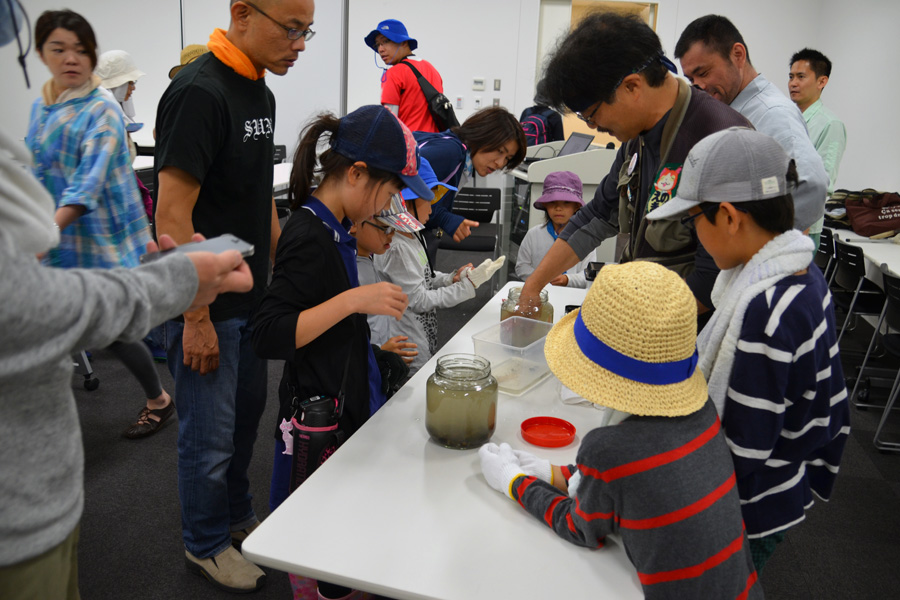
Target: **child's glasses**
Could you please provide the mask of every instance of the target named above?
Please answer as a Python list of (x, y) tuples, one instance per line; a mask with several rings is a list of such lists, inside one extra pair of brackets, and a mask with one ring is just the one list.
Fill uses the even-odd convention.
[[(712, 217), (719, 209), (722, 204), (715, 202), (705, 202), (698, 205), (700, 212), (680, 218), (680, 221), (686, 228), (693, 231), (696, 230), (696, 220), (699, 216), (704, 215), (712, 221)], [(736, 205), (733, 205), (735, 209), (741, 212), (748, 213), (747, 209), (741, 207)]]
[(389, 236), (393, 234), (396, 230), (396, 228), (392, 226), (384, 226), (380, 225), (368, 220), (365, 220), (364, 223), (376, 228), (382, 231), (385, 235)]

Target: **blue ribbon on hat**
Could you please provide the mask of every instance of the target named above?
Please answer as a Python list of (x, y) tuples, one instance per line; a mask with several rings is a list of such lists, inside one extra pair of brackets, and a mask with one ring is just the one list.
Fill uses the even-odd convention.
[(619, 376), (634, 381), (654, 385), (668, 385), (686, 381), (694, 374), (698, 360), (698, 354), (696, 349), (691, 357), (677, 361), (662, 363), (645, 362), (623, 354), (612, 348), (596, 337), (587, 327), (579, 310), (574, 323), (574, 335), (581, 352), (590, 360), (599, 366)]

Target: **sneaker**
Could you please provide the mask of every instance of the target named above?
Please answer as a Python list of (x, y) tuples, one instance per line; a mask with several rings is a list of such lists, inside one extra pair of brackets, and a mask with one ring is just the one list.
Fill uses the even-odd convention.
[(248, 593), (257, 591), (265, 584), (266, 574), (258, 567), (244, 558), (237, 550), (230, 546), (214, 557), (199, 559), (192, 555), (189, 551), (185, 550), (187, 568), (205, 577), (215, 586), (232, 593)]
[(261, 524), (258, 521), (246, 528), (231, 532), (232, 542), (232, 546), (239, 551), (240, 551), (244, 540)]

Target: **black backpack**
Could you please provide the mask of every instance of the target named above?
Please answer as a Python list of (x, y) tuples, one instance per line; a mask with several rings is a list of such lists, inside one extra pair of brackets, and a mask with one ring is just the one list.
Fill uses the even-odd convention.
[(549, 141), (549, 123), (547, 118), (548, 114), (544, 111), (538, 111), (524, 118), (520, 123), (524, 132), (527, 146), (532, 146), (545, 143)]
[(452, 104), (448, 98), (440, 92), (410, 63), (404, 60), (397, 64), (405, 64), (412, 70), (416, 77), (424, 95), (429, 111), (439, 130), (443, 131), (452, 127), (459, 126), (459, 122), (453, 109)]

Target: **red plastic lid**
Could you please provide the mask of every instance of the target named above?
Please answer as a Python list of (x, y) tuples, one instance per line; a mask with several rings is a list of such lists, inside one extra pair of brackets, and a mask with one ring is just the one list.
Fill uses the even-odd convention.
[(576, 429), (571, 423), (562, 419), (545, 416), (539, 416), (523, 420), (521, 427), (523, 438), (528, 442), (535, 445), (545, 447), (561, 447), (569, 444), (574, 440)]

